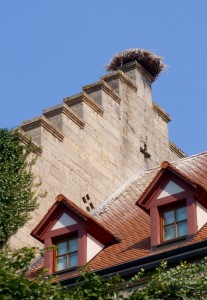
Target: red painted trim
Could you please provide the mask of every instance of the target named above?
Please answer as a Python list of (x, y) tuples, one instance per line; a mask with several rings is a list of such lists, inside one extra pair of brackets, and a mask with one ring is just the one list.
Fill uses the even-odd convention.
[(151, 247), (152, 247), (156, 245), (160, 244), (160, 236), (161, 238), (160, 229), (160, 218), (159, 213), (157, 207), (153, 207), (150, 211), (151, 223)]
[(188, 185), (188, 189), (198, 189), (198, 187), (200, 187), (204, 194), (204, 189), (195, 182), (192, 180), (188, 178), (177, 169), (173, 166), (168, 163), (169, 162), (164, 162), (162, 167), (158, 172), (151, 183), (149, 184), (148, 188), (144, 191), (143, 195), (139, 198), (136, 204), (142, 208), (147, 211), (146, 206), (155, 198), (159, 188), (161, 187), (163, 183), (165, 183), (172, 178), (171, 180), (180, 182), (178, 183), (184, 185)]
[[(168, 169), (165, 170), (168, 171), (168, 176), (159, 179), (154, 186), (154, 190), (151, 190), (151, 194), (149, 198), (145, 200), (145, 210), (150, 211), (151, 227), (151, 247), (156, 246), (163, 242), (161, 240), (162, 233), (161, 230), (161, 222), (160, 211), (168, 206), (172, 207), (180, 202), (184, 200), (186, 203), (187, 210), (188, 228), (188, 236), (195, 234), (197, 230), (197, 220), (196, 205), (196, 201), (193, 195), (195, 194), (195, 188), (183, 179), (172, 173), (170, 173)], [(178, 185), (186, 191), (171, 195), (157, 199), (157, 198), (165, 187), (171, 180)]]
[(192, 235), (196, 233), (197, 231), (197, 215), (196, 206), (196, 202), (193, 197), (193, 195), (190, 195), (186, 200), (187, 211), (188, 225), (188, 235)]
[(153, 197), (154, 199), (153, 195), (156, 191), (159, 185), (159, 181), (162, 177), (162, 176), (165, 171), (166, 170), (161, 169), (161, 171), (160, 169), (154, 178), (153, 181), (152, 181), (144, 192), (142, 196), (140, 197), (136, 203), (136, 205), (140, 206), (141, 207), (146, 207), (146, 204), (150, 202)]
[[(78, 267), (85, 265), (87, 261), (87, 235), (86, 231), (84, 227), (80, 227), (78, 231), (74, 232), (71, 231), (69, 234), (65, 235), (58, 236), (54, 239), (53, 240), (53, 244), (55, 245), (59, 242), (66, 240), (70, 240), (69, 239), (77, 234), (78, 242)], [(56, 263), (55, 259), (55, 252), (53, 257), (52, 266), (53, 272), (56, 272), (55, 267)], [(63, 271), (62, 269), (61, 273)]]
[(173, 208), (173, 206), (179, 204), (179, 201), (181, 204), (183, 200), (185, 200), (187, 209), (187, 214), (188, 232), (188, 236), (193, 235), (197, 232), (197, 221), (196, 202), (192, 193), (188, 192), (185, 192), (186, 197), (181, 196), (184, 193), (180, 193), (180, 196), (181, 197), (176, 196), (174, 200), (173, 197), (169, 196), (169, 201), (167, 201), (167, 197), (165, 197), (165, 201), (158, 206), (159, 205), (153, 205), (150, 210), (151, 226), (151, 247), (158, 245), (162, 242), (161, 239), (162, 234), (161, 229), (161, 218), (160, 214), (162, 210), (163, 209), (168, 206)]
[[(68, 209), (61, 203), (58, 203), (58, 207), (57, 205), (55, 212), (54, 210), (51, 216), (50, 214), (50, 218), (47, 220), (47, 224), (44, 229), (42, 227), (42, 231), (39, 236), (42, 242), (45, 238), (45, 237), (47, 234), (53, 227), (58, 221), (62, 215), (63, 214), (65, 213), (73, 219), (78, 223), (79, 223), (83, 224), (83, 220), (73, 212), (72, 212)], [(72, 224), (71, 226), (73, 226)], [(51, 236), (53, 236), (52, 234)]]
[(32, 236), (42, 242), (47, 235), (47, 232), (51, 230), (54, 225), (60, 217), (62, 213), (66, 213), (70, 216), (78, 223), (85, 224), (88, 230), (95, 231), (93, 232), (99, 231), (97, 238), (102, 244), (109, 245), (118, 242), (118, 238), (113, 235), (110, 231), (84, 211), (62, 195), (59, 195), (56, 202), (40, 222), (31, 233)]
[(49, 238), (54, 238), (68, 234), (69, 234), (76, 231), (80, 230), (84, 225), (79, 223), (80, 224), (76, 224), (69, 226), (54, 230), (50, 231), (48, 231), (44, 234), (42, 238), (44, 239)]
[[(47, 270), (48, 269), (47, 275), (51, 275), (53, 272), (53, 252), (54, 252), (51, 248), (51, 250), (46, 251), (44, 255), (44, 266)], [(52, 246), (52, 242), (51, 238), (47, 238), (46, 240), (45, 238), (44, 244), (45, 248), (51, 247)]]
[[(53, 245), (56, 245), (60, 241), (69, 239), (77, 233), (78, 241), (78, 267), (85, 265), (87, 261), (87, 235), (85, 227), (83, 223), (79, 224), (81, 223), (66, 227), (51, 231), (46, 232), (44, 236), (44, 241), (45, 247), (49, 247)], [(47, 267), (48, 271), (48, 275), (52, 274), (52, 273), (56, 272), (55, 267), (56, 262), (55, 261), (55, 251), (48, 251), (47, 253), (46, 251), (44, 258), (44, 264), (46, 269)]]
[(176, 194), (168, 196), (158, 199), (156, 199), (150, 203), (149, 207), (146, 208), (149, 209), (150, 209), (155, 206), (158, 207), (167, 205), (172, 204), (173, 204), (177, 201), (184, 199), (185, 199), (191, 195), (193, 193), (189, 191), (186, 192), (183, 192)]
[[(160, 181), (156, 188), (153, 192), (151, 196), (145, 204), (145, 209), (147, 210), (154, 205), (158, 205), (154, 203), (161, 203), (166, 204), (163, 202), (171, 201), (171, 199), (175, 198), (175, 201), (177, 198), (177, 200), (181, 198), (179, 197), (186, 197), (186, 193), (190, 192), (189, 191), (193, 192), (194, 190), (191, 185), (190, 185), (183, 180), (179, 178), (173, 174), (169, 174), (168, 178), (164, 177), (163, 178), (162, 182)], [(186, 191), (182, 192), (168, 196), (162, 198), (156, 199), (168, 184), (171, 181), (178, 185)]]
[(51, 220), (53, 217), (54, 212), (58, 205), (57, 201), (56, 203), (52, 205), (52, 206), (44, 216), (37, 226), (32, 230), (31, 235), (38, 240), (42, 242), (44, 241), (41, 238), (43, 224), (44, 226), (45, 224), (44, 228), (44, 232), (50, 224)]
[(176, 184), (178, 185), (186, 191), (190, 189), (191, 190), (195, 188), (196, 187), (192, 187), (192, 185), (185, 181), (185, 179), (179, 177), (173, 173), (168, 172), (168, 177), (163, 178), (164, 180), (162, 182), (161, 186), (160, 186), (162, 190), (164, 189), (167, 184), (171, 181), (172, 181)]
[(81, 228), (78, 233), (78, 264), (79, 267), (85, 265), (87, 261), (87, 234), (85, 228)]
[(161, 165), (162, 169), (165, 169), (169, 167), (170, 165), (171, 164), (167, 161), (163, 161)]
[(195, 197), (197, 201), (198, 202), (207, 209), (207, 192), (202, 188), (200, 186), (196, 192)]
[(56, 198), (57, 201), (60, 202), (64, 199), (64, 195), (63, 194), (59, 194)]
[(44, 234), (49, 231), (50, 231), (52, 227), (56, 224), (64, 212), (61, 208), (61, 206), (58, 206), (56, 210), (57, 211), (53, 213), (53, 218), (49, 220), (48, 219), (48, 223), (47, 225), (44, 229), (41, 234), (41, 239), (43, 240), (45, 239)]

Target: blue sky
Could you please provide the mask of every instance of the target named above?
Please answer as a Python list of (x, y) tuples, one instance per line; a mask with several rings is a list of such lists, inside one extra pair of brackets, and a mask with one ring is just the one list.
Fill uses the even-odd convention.
[(198, 153), (207, 150), (206, 127), (207, 87), (207, 17), (207, 0), (177, 0), (170, 1), (162, 0), (107, 0), (103, 1), (93, 0), (55, 0), (38, 0), (34, 1), (22, 0), (0, 0), (0, 127), (16, 127), (23, 121), (41, 115), (43, 109), (50, 107), (61, 102), (63, 98), (81, 91), (82, 86), (96, 81), (105, 73), (104, 66), (116, 52), (130, 48), (144, 48), (152, 51), (164, 57), (166, 63), (169, 67), (153, 85), (153, 100), (163, 107), (173, 118), (169, 126), (170, 140), (174, 142), (189, 155)]

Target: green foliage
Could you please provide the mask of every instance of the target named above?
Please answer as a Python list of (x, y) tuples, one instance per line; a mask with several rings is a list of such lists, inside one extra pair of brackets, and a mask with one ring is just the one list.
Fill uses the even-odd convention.
[[(35, 258), (36, 248), (24, 248), (13, 251), (5, 249), (0, 252), (0, 299), (5, 300), (31, 299), (46, 300), (111, 300), (124, 300), (122, 299), (135, 300), (202, 300), (207, 299), (207, 258), (197, 263), (189, 263), (183, 262), (174, 268), (168, 269), (166, 262), (163, 262), (160, 267), (150, 273), (143, 270), (129, 280), (123, 280), (118, 276), (106, 279), (104, 279), (89, 270), (83, 270), (76, 286), (72, 289), (68, 290), (59, 284), (54, 284), (54, 278), (45, 276), (45, 270), (34, 279), (29, 279), (27, 275), (32, 261)], [(146, 279), (143, 283), (143, 278)]]
[[(190, 263), (182, 262), (177, 266), (171, 269), (167, 269), (167, 263), (163, 262), (160, 267), (155, 270), (149, 277), (148, 282), (139, 288), (132, 290), (128, 299), (133, 300), (166, 300), (164, 299), (173, 300), (202, 300), (207, 299), (207, 257), (201, 261), (197, 263)], [(138, 276), (138, 283), (142, 276), (146, 274), (142, 271), (141, 277), (139, 272)], [(130, 281), (135, 282), (137, 281), (136, 276)]]
[[(119, 276), (117, 276), (106, 279), (101, 278), (100, 276), (88, 270), (85, 270), (81, 272), (80, 280), (79, 278), (78, 283), (78, 285), (74, 288), (70, 290), (68, 292), (70, 300), (101, 300), (118, 299), (117, 296), (117, 289), (119, 288), (123, 281)], [(120, 294), (119, 300), (120, 299), (122, 299)]]
[(108, 279), (103, 279), (94, 273), (87, 271), (81, 272), (79, 285), (72, 289), (68, 290), (59, 284), (54, 284), (54, 277), (47, 277), (44, 270), (33, 279), (28, 278), (28, 274), (31, 261), (35, 258), (36, 252), (36, 248), (23, 248), (18, 250), (12, 251), (10, 249), (4, 248), (0, 253), (0, 299), (5, 300), (37, 300), (88, 300), (105, 300), (114, 299), (116, 286), (119, 286), (122, 281), (121, 277), (115, 277)]
[(81, 274), (83, 282), (78, 286), (69, 291), (69, 299), (84, 299), (91, 300), (96, 299), (103, 300), (114, 299), (119, 300), (121, 299), (136, 300), (202, 300), (207, 299), (207, 258), (197, 263), (190, 263), (182, 262), (177, 266), (167, 270), (167, 263), (163, 262), (156, 270), (150, 273), (142, 270), (130, 280), (127, 281), (121, 280), (118, 276), (113, 283), (112, 279), (103, 280), (97, 274), (85, 272)]
[[(54, 284), (54, 278), (45, 276), (44, 271), (34, 279), (29, 279), (27, 275), (32, 261), (35, 257), (36, 252), (36, 248), (24, 248), (14, 251), (4, 248), (0, 253), (0, 299), (5, 300), (21, 300), (19, 299), (32, 300), (108, 300), (112, 299), (117, 300), (123, 299), (134, 300), (202, 300), (207, 299), (207, 258), (197, 263), (190, 263), (182, 262), (177, 266), (171, 269), (167, 268), (167, 263), (163, 262), (159, 268), (152, 272), (148, 273), (142, 270), (130, 280), (123, 280), (119, 276), (105, 279), (87, 269), (83, 269), (77, 284), (74, 288), (67, 290), (59, 284)], [(5, 129), (0, 129), (0, 249), (12, 234), (28, 220), (29, 212), (35, 209), (36, 205), (36, 198), (34, 192), (33, 175), (30, 169), (34, 163), (32, 158), (30, 145), (25, 146), (20, 143), (17, 131), (9, 131)]]
[(23, 249), (12, 251), (8, 250), (4, 250), (0, 252), (0, 299), (5, 300), (21, 300), (25, 299), (30, 300), (64, 300), (69, 299), (67, 290), (58, 284), (53, 284), (53, 279), (46, 277), (44, 272), (43, 272), (33, 280), (29, 279), (26, 275), (29, 269), (31, 261), (35, 257), (36, 249), (34, 248), (21, 248)]
[(36, 200), (33, 189), (33, 175), (31, 171), (31, 168), (35, 161), (31, 157), (31, 149), (30, 144), (26, 146), (20, 143), (17, 131), (10, 131), (6, 129), (0, 129), (0, 248), (16, 230), (27, 222), (28, 218), (29, 212), (35, 209), (36, 205)]

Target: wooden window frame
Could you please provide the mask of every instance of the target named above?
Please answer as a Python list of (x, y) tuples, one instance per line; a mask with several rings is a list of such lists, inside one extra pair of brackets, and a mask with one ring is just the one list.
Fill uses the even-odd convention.
[[(67, 252), (61, 255), (58, 255), (58, 247), (54, 252), (54, 271), (55, 273), (64, 272), (66, 270), (73, 270), (77, 268), (78, 266), (79, 251), (78, 242), (78, 235), (72, 235), (74, 236), (65, 237), (61, 239), (56, 240), (54, 244), (57, 248), (58, 246), (58, 244), (63, 242), (67, 242)], [(59, 270), (57, 270), (57, 259), (60, 257), (66, 257), (66, 268)], [(75, 253), (77, 253), (77, 265), (72, 267), (69, 266), (68, 257), (70, 255)], [(69, 251), (69, 241), (75, 239), (77, 240), (77, 251)]]
[[(186, 238), (186, 237), (188, 234), (188, 219), (187, 212), (186, 201), (184, 200), (178, 204), (176, 204), (165, 207), (159, 207), (160, 217), (160, 227), (161, 239), (161, 243), (166, 243), (175, 241), (181, 239)], [(175, 231), (175, 238), (165, 240), (165, 235), (164, 230), (166, 226), (170, 226), (168, 225), (174, 225)], [(175, 222), (170, 224), (164, 225), (164, 213), (169, 211), (174, 211)], [(184, 207), (186, 208), (186, 219), (180, 221), (176, 221), (176, 218), (175, 213), (177, 209), (181, 208)], [(177, 237), (177, 232), (178, 224), (182, 223), (185, 222), (186, 222), (187, 230), (187, 234), (182, 236)]]
[[(67, 227), (65, 227), (50, 231), (47, 231), (44, 236), (44, 242), (45, 248), (49, 248), (56, 245), (57, 243), (71, 238), (76, 237), (78, 238), (78, 267), (74, 268), (69, 269), (70, 271), (76, 269), (76, 268), (85, 265), (87, 261), (87, 235), (85, 227), (83, 224), (79, 223), (79, 224), (72, 225)], [(48, 269), (48, 275), (55, 273), (63, 273), (68, 270), (67, 269), (61, 270), (63, 271), (56, 271), (55, 252), (55, 250), (50, 250), (52, 251), (47, 251), (44, 256), (45, 267)]]

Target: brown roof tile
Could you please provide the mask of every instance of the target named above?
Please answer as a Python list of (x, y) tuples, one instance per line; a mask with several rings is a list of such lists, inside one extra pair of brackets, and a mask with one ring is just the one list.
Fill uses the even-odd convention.
[[(95, 270), (105, 268), (132, 260), (138, 259), (153, 254), (150, 249), (150, 216), (140, 208), (135, 205), (136, 202), (156, 176), (161, 169), (161, 166), (147, 171), (142, 174), (133, 182), (119, 195), (113, 199), (111, 201), (102, 211), (98, 211), (93, 215), (96, 218), (110, 230), (116, 233), (121, 239), (120, 243), (107, 247), (96, 256), (88, 265)], [(171, 164), (172, 168), (176, 170), (182, 176), (187, 180), (201, 186), (207, 191), (207, 151), (205, 153), (182, 159)], [(207, 235), (207, 225), (205, 225), (192, 240), (185, 244), (195, 243), (206, 239)], [(181, 247), (185, 245), (183, 244), (178, 246)], [(172, 245), (172, 249), (176, 246)]]
[[(80, 209), (81, 214), (86, 214), (89, 218), (96, 219), (103, 227), (121, 238), (120, 242), (104, 248), (98, 255), (89, 262), (90, 267), (95, 270), (103, 269), (155, 254), (155, 252), (152, 252), (150, 246), (150, 216), (143, 210), (135, 204), (139, 198), (158, 174), (162, 167), (160, 166), (144, 172), (138, 176), (120, 193), (114, 194), (113, 198), (112, 198), (94, 212), (91, 217)], [(207, 152), (181, 159), (178, 161), (171, 163), (171, 166), (182, 176), (190, 182), (198, 184), (207, 190)], [(185, 246), (189, 244), (196, 243), (206, 239), (207, 235), (207, 223), (201, 229), (191, 240), (185, 243), (169, 248), (167, 250)], [(79, 209), (75, 204), (70, 203), (77, 212)], [(161, 252), (166, 251), (165, 249), (160, 249)]]
[(94, 228), (98, 231), (103, 235), (105, 235), (106, 244), (110, 244), (119, 241), (119, 238), (110, 231), (104, 224), (99, 222), (98, 220), (94, 218), (89, 214), (80, 208), (74, 203), (63, 195), (62, 194), (57, 196), (57, 201), (54, 203), (35, 228), (32, 230), (31, 235), (37, 239), (41, 241), (41, 235), (43, 231), (44, 233), (45, 227), (54, 216), (53, 214), (54, 214), (57, 209), (59, 205), (59, 203), (63, 203), (65, 205), (72, 211), (77, 215), (83, 219), (86, 223), (89, 230)]

